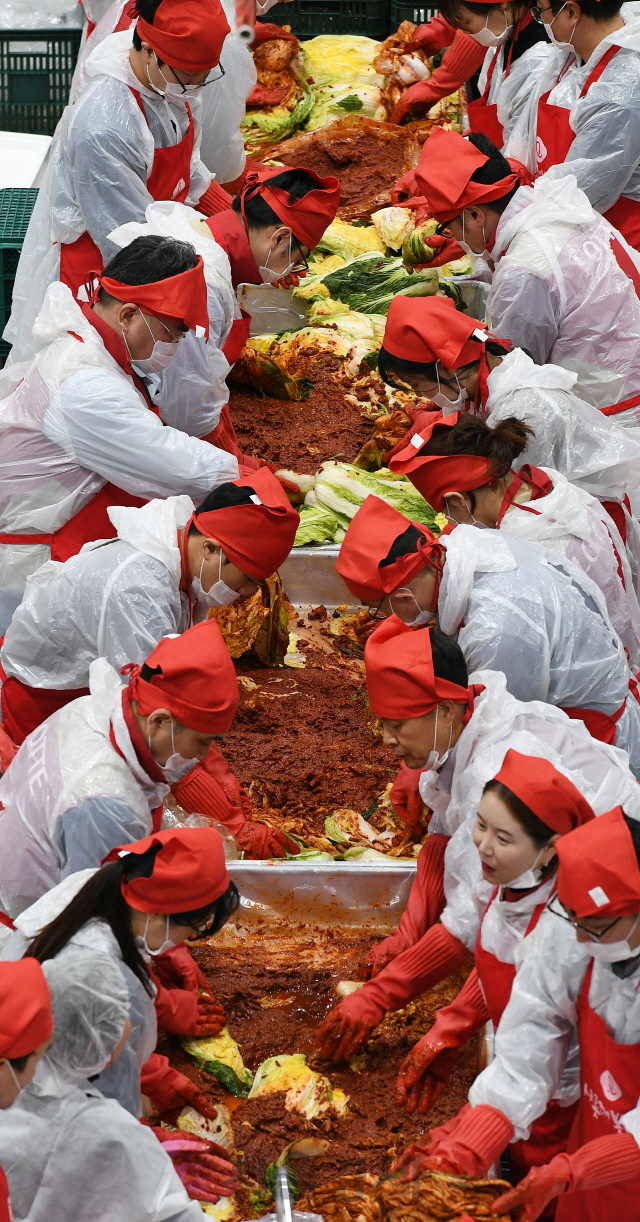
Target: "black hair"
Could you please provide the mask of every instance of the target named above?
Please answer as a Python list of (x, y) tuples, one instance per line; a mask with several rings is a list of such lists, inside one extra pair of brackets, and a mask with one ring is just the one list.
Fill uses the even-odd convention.
[(549, 840), (554, 834), (554, 830), (547, 825), (509, 788), (501, 782), (494, 778), (487, 782), (484, 787), (483, 794), (494, 793), (507, 807), (515, 819), (519, 822), (523, 829), (540, 850)]
[(629, 830), (638, 862), (640, 866), (640, 823), (637, 819), (631, 818), (623, 813), (623, 818)]
[[(462, 6), (472, 9), (473, 13), (484, 18), (493, 10), (501, 8), (500, 3), (476, 3), (472, 0), (464, 6), (464, 0), (440, 0), (439, 10), (449, 25), (457, 29), (464, 29), (463, 22)], [(513, 25), (515, 26), (529, 7), (529, 0), (520, 0), (520, 4), (516, 1), (514, 8)]]
[[(152, 875), (156, 856), (162, 846), (157, 843), (141, 854), (130, 853), (116, 861), (105, 865), (88, 880), (67, 907), (40, 932), (31, 944), (24, 957), (32, 957), (41, 963), (55, 957), (87, 922), (96, 918), (101, 919), (109, 925), (119, 946), (123, 961), (131, 970), (151, 997), (154, 993), (151, 974), (136, 944), (132, 933), (129, 907), (121, 892), (121, 882), (140, 877), (148, 878)], [(187, 912), (170, 914), (170, 923), (187, 925), (203, 923), (209, 915), (214, 915), (213, 925), (207, 932), (213, 934), (219, 930), (239, 904), (239, 896), (235, 883), (230, 883), (226, 891), (213, 903)]]
[[(470, 180), (478, 183), (488, 185), (498, 182), (513, 173), (512, 167), (494, 143), (484, 133), (478, 132), (465, 137), (481, 152), (490, 159), (473, 172)], [(507, 194), (495, 200), (489, 201), (486, 206), (498, 213), (502, 214), (519, 188), (519, 181)]]
[[(198, 259), (195, 249), (190, 243), (167, 237), (156, 235), (146, 235), (137, 238), (115, 255), (105, 267), (102, 274), (127, 285), (135, 286), (157, 282), (185, 272), (196, 266)], [(103, 305), (115, 300), (101, 287), (98, 294), (98, 299)]]
[[(398, 381), (404, 381), (403, 375), (422, 375), (434, 383), (438, 382), (438, 374), (435, 362), (415, 362), (400, 358), (389, 352), (383, 345), (378, 354), (378, 371), (384, 382), (394, 388), (398, 388)], [(486, 344), (486, 350), (495, 356), (504, 356), (508, 354), (508, 349), (496, 341), (490, 340)], [(458, 368), (466, 370), (470, 369), (480, 361), (480, 353), (477, 362), (470, 362)], [(480, 344), (473, 335), (468, 338)]]
[(466, 662), (461, 647), (455, 638), (447, 635), (436, 625), (430, 632), (433, 669), (435, 677), (444, 679), (464, 688), (468, 686), (468, 672)]
[(392, 544), (389, 552), (385, 558), (379, 563), (379, 568), (383, 568), (390, 565), (400, 558), (417, 552), (419, 543), (425, 539), (425, 535), (418, 527), (411, 523), (406, 530), (396, 537)]
[[(141, 17), (148, 24), (153, 25), (155, 16), (162, 0), (137, 0), (135, 11), (137, 17)], [(135, 26), (133, 32), (133, 46), (136, 51), (142, 50), (142, 40)], [(161, 65), (165, 62), (159, 59), (157, 64)]]
[[(460, 416), (453, 428), (441, 425), (434, 428), (431, 436), (417, 453), (425, 456), (429, 455), (448, 456), (458, 454), (472, 455), (491, 459), (493, 468), (487, 484), (505, 477), (510, 470), (515, 459), (525, 450), (530, 437), (534, 437), (534, 431), (515, 417), (509, 417), (499, 422), (492, 429), (482, 418), (465, 413)], [(471, 501), (472, 512), (475, 512), (475, 498), (473, 490), (465, 490)]]
[[(199, 514), (224, 508), (237, 507), (252, 503), (251, 497), (256, 495), (254, 489), (248, 485), (240, 487), (230, 482), (225, 482), (211, 491), (196, 510), (196, 520)], [(188, 537), (201, 535), (197, 527), (197, 522), (192, 522), (189, 528)]]
[[(584, 15), (597, 22), (604, 23), (619, 15), (622, 6), (620, 0), (575, 0)], [(548, 0), (555, 17), (563, 7), (563, 0)]]
[[(286, 170), (270, 178), (267, 184), (269, 188), (275, 187), (289, 192), (288, 202), (290, 206), (316, 188), (317, 184), (305, 170), (295, 168)], [(260, 192), (244, 200), (244, 213), (249, 230), (256, 231), (272, 226), (282, 227), (283, 222), (262, 197)], [(231, 207), (239, 216), (243, 212), (239, 194), (233, 200)], [(300, 245), (294, 234), (294, 240)]]
[(20, 1073), (24, 1072), (28, 1061), (37, 1049), (34, 1049), (32, 1053), (29, 1053), (19, 1057), (14, 1058), (6, 1057), (7, 1060), (16, 1073)]

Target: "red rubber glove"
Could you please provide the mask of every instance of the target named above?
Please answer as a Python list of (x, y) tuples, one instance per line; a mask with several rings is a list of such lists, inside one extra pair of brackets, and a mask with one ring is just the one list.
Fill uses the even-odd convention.
[(262, 43), (273, 39), (297, 41), (296, 36), (274, 23), (256, 21), (254, 27), (254, 37), (253, 42), (249, 45), (251, 49)]
[(268, 825), (255, 822), (247, 821), (236, 835), (236, 839), (240, 848), (244, 850), (248, 857), (255, 860), (262, 860), (274, 858), (284, 859), (288, 853), (297, 855), (300, 851), (300, 846), (284, 833)]
[(401, 124), (406, 117), (413, 118), (422, 117), (438, 100), (453, 93), (478, 70), (484, 59), (486, 51), (477, 41), (463, 31), (458, 30), (440, 65), (428, 80), (409, 87), (401, 97), (390, 117), (390, 122)]
[(440, 13), (430, 21), (416, 27), (412, 40), (404, 45), (407, 51), (421, 49), (430, 56), (443, 48), (451, 46), (457, 32), (456, 28), (450, 25)]
[(417, 856), (417, 873), (411, 889), (407, 906), (395, 933), (370, 950), (366, 962), (372, 969), (371, 976), (376, 977), (384, 967), (402, 952), (418, 943), (429, 928), (437, 922), (445, 906), (444, 885), (444, 856), (449, 837), (436, 833), (430, 835)]
[(515, 1222), (533, 1222), (553, 1199), (562, 1193), (597, 1189), (640, 1174), (640, 1150), (633, 1136), (626, 1132), (595, 1139), (571, 1154), (559, 1154), (547, 1165), (532, 1168), (518, 1186), (495, 1201), (491, 1210), (496, 1214), (510, 1212)]
[(401, 1067), (397, 1083), (396, 1102), (399, 1107), (405, 1106), (408, 1113), (416, 1111), (420, 1114), (426, 1113), (435, 1103), (446, 1086), (457, 1058), (457, 1051), (490, 1019), (474, 967), (461, 991), (451, 1004), (440, 1009), (434, 1025), (417, 1043), (405, 1059)]
[(395, 812), (403, 821), (412, 832), (420, 829), (420, 823), (423, 807), (422, 799), (419, 792), (418, 784), (423, 769), (409, 769), (403, 762), (390, 791), (390, 800)]
[(368, 1041), (371, 1035), (384, 1016), (384, 1008), (372, 1001), (367, 991), (369, 985), (365, 984), (363, 988), (342, 999), (326, 1016), (316, 1035), (315, 1043), (322, 1056), (333, 1061), (348, 1060), (359, 1052)]
[(410, 1146), (406, 1149), (392, 1168), (392, 1172), (400, 1171), (402, 1181), (411, 1181), (427, 1169), (475, 1177), (482, 1177), (501, 1154), (514, 1136), (514, 1126), (501, 1111), (485, 1104), (473, 1108), (467, 1103), (453, 1120), (430, 1131), (427, 1141)]
[(206, 1118), (215, 1119), (217, 1115), (216, 1108), (188, 1077), (171, 1068), (167, 1058), (153, 1052), (141, 1071), (141, 1092), (150, 1098), (157, 1112), (161, 1117), (173, 1120), (184, 1106), (191, 1105)]
[(197, 994), (200, 989), (210, 991), (204, 976), (185, 944), (180, 944), (153, 958), (153, 971), (162, 984), (169, 988), (189, 990)]
[(159, 1130), (153, 1129), (161, 1141), (164, 1149), (171, 1159), (174, 1167), (191, 1199), (215, 1203), (222, 1197), (227, 1197), (232, 1195), (236, 1186), (237, 1170), (226, 1156), (226, 1152), (216, 1144), (181, 1131), (167, 1132), (161, 1138)]
[(415, 266), (414, 270), (417, 271), (427, 268), (434, 268), (463, 257), (465, 253), (463, 249), (453, 237), (448, 238), (434, 234), (429, 239), (429, 244), (439, 248), (438, 252), (435, 256), (429, 263), (419, 264)]

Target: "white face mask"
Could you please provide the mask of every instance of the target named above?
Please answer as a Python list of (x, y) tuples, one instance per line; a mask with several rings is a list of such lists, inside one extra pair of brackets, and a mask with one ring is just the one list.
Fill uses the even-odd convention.
[(274, 284), (291, 273), (298, 264), (292, 258), (292, 234), (289, 237), (289, 262), (287, 266), (284, 270), (278, 272), (274, 271), (268, 267), (270, 256), (273, 250), (269, 250), (267, 257), (267, 264), (258, 268), (263, 282), (269, 284)]
[(640, 919), (640, 914), (636, 916), (632, 927), (626, 939), (605, 943), (592, 942), (589, 946), (589, 950), (594, 959), (606, 963), (615, 963), (638, 957), (640, 953), (640, 947), (630, 947), (629, 941), (637, 926)]
[(199, 576), (192, 580), (191, 587), (199, 605), (206, 608), (227, 606), (239, 597), (239, 592), (228, 587), (225, 582), (221, 580), (222, 549), (220, 550), (219, 580), (214, 583), (208, 591), (204, 591), (201, 584), (201, 579), (204, 562), (203, 558)]
[(159, 88), (151, 82), (148, 63), (146, 67), (149, 87), (157, 94), (165, 99), (184, 103), (197, 96), (201, 93), (203, 86), (205, 82), (199, 85), (186, 85), (183, 87), (180, 83), (169, 82), (165, 76), (159, 64), (157, 55), (154, 51), (158, 70), (166, 86), (164, 90)]
[(450, 514), (446, 498), (443, 498), (445, 506), (445, 516), (447, 517), (448, 521), (456, 525), (467, 524), (471, 524), (480, 529), (490, 529), (486, 524), (476, 519), (471, 510), (469, 508), (468, 512), (471, 518), (471, 523), (461, 523)]
[(551, 41), (559, 50), (570, 51), (574, 50), (573, 43), (573, 38), (577, 22), (574, 26), (572, 31), (570, 40), (568, 42), (558, 40), (555, 36), (552, 29), (553, 24), (566, 5), (567, 0), (565, 0), (565, 3), (549, 24), (544, 23), (546, 31)]
[(519, 890), (527, 890), (536, 887), (540, 884), (542, 875), (546, 866), (537, 867), (540, 859), (545, 851), (547, 846), (543, 846), (536, 858), (532, 866), (515, 879), (507, 884), (510, 889)]
[(439, 757), (436, 747), (439, 706), (437, 706), (434, 733), (434, 748), (430, 754), (424, 768), (426, 770), (439, 771), (447, 760), (451, 752), (452, 725), (450, 728), (449, 742), (446, 751)]
[(146, 318), (143, 313), (139, 310), (154, 341), (154, 345), (151, 355), (147, 358), (133, 360), (124, 333), (123, 338), (133, 366), (140, 375), (145, 376), (160, 373), (170, 365), (177, 353), (179, 341), (168, 342), (156, 340)]
[[(200, 761), (195, 757), (187, 759), (175, 751), (174, 732), (174, 724), (172, 718), (171, 725), (172, 753), (166, 761), (164, 766), (159, 765), (162, 772), (166, 780), (169, 784), (173, 784), (193, 768)], [(149, 750), (151, 754), (151, 739), (149, 734), (148, 739)]]
[(487, 14), (485, 25), (480, 31), (470, 36), (482, 46), (489, 48), (500, 47), (509, 37), (513, 29), (513, 25), (507, 23), (507, 17), (504, 12), (505, 28), (501, 34), (495, 35), (488, 27), (488, 18), (490, 14)]
[(7, 1066), (15, 1084), (18, 1092), (11, 1104), (8, 1106), (14, 1106), (18, 1101), (25, 1089), (25, 1087), (21, 1085), (13, 1068), (9, 1060), (7, 1060)]
[(474, 251), (464, 239), (465, 232), (464, 209), (462, 213), (462, 238), (459, 242), (459, 244), (466, 254), (475, 259), (482, 258), (486, 260), (493, 260), (492, 254), (486, 247), (486, 238), (483, 225), (482, 230), (485, 247), (481, 253)]
[(436, 363), (436, 375), (439, 389), (437, 394), (432, 397), (432, 402), (449, 413), (459, 410), (464, 410), (464, 404), (469, 398), (467, 391), (460, 385), (457, 374), (454, 374), (458, 388), (459, 394), (455, 400), (451, 400), (441, 392), (438, 368)]
[(143, 956), (147, 961), (151, 958), (161, 955), (165, 953), (177, 944), (169, 938), (169, 928), (170, 918), (167, 914), (166, 919), (166, 924), (165, 939), (159, 948), (152, 950), (148, 945), (146, 938), (150, 918), (148, 915), (143, 936), (137, 935), (134, 939), (135, 945), (139, 948)]

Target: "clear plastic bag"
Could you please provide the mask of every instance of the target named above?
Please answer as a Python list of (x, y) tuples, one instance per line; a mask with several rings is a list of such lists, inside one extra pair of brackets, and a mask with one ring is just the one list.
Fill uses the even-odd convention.
[(293, 302), (290, 290), (269, 285), (241, 284), (237, 290), (238, 301), (242, 308), (251, 315), (249, 335), (274, 334), (284, 330), (298, 330), (306, 325), (306, 313), (304, 307)]

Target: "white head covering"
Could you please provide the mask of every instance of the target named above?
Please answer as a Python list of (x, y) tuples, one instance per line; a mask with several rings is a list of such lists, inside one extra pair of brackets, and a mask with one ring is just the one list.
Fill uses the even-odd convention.
[(53, 1041), (46, 1055), (39, 1063), (30, 1090), (34, 1095), (61, 1097), (104, 1069), (122, 1036), (129, 1013), (129, 997), (123, 975), (116, 963), (105, 955), (82, 950), (77, 950), (45, 962), (42, 967), (50, 990), (54, 1026)]

